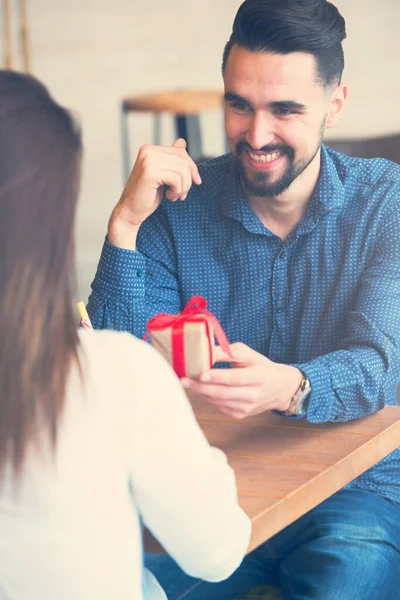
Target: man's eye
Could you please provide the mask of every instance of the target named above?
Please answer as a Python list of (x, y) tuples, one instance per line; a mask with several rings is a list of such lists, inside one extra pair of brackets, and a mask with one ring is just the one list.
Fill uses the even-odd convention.
[(289, 116), (295, 114), (295, 111), (290, 109), (277, 109), (276, 112), (278, 115), (283, 116)]
[(249, 109), (249, 107), (244, 103), (238, 102), (234, 101), (236, 102), (231, 102), (230, 106), (234, 109), (239, 111), (242, 112), (243, 112)]

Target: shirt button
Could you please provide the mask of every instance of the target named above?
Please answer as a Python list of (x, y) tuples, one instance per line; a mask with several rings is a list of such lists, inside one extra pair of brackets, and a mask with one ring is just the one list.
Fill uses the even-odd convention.
[(145, 273), (144, 269), (138, 269), (136, 273), (137, 277), (141, 278), (142, 277), (143, 277)]
[(284, 251), (282, 251), (279, 256), (279, 259), (282, 260), (286, 259), (286, 252)]

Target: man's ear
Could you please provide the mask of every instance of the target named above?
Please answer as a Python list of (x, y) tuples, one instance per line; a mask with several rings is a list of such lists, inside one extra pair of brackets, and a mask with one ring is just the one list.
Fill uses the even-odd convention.
[(331, 128), (335, 126), (339, 120), (342, 113), (343, 112), (347, 97), (347, 84), (340, 84), (335, 90), (332, 95), (329, 106), (326, 119), (325, 128)]

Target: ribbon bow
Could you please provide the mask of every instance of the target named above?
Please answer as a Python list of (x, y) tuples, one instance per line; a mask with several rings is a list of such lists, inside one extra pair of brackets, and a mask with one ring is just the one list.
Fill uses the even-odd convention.
[(184, 326), (185, 322), (197, 322), (201, 321), (205, 323), (207, 337), (209, 345), (210, 369), (212, 365), (211, 327), (217, 340), (219, 345), (230, 358), (233, 358), (227, 338), (222, 327), (215, 316), (206, 309), (207, 301), (201, 296), (193, 296), (187, 303), (183, 311), (177, 315), (173, 315), (166, 313), (161, 313), (153, 317), (147, 324), (147, 331), (144, 337), (145, 341), (151, 331), (158, 331), (171, 328), (172, 350), (172, 365), (178, 377), (185, 377), (186, 373), (184, 353)]

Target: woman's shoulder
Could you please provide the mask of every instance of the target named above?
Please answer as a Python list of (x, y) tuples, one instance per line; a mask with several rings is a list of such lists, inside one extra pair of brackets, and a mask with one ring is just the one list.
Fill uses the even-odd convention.
[(97, 371), (102, 368), (109, 372), (117, 370), (126, 373), (135, 373), (136, 377), (142, 377), (151, 373), (154, 375), (154, 370), (170, 370), (164, 358), (147, 343), (129, 333), (109, 330), (86, 330), (82, 329), (79, 331), (81, 364), (89, 363), (93, 368), (95, 365)]
[(184, 410), (182, 406), (188, 403), (180, 382), (170, 366), (161, 354), (148, 344), (128, 333), (104, 330), (98, 331), (81, 330), (79, 334), (80, 338), (80, 367), (85, 389), (89, 396), (96, 399), (96, 405), (112, 406), (114, 412), (117, 404), (124, 413), (123, 406), (132, 414), (132, 410), (140, 421), (140, 415), (147, 415), (148, 409), (155, 409), (168, 398), (170, 405), (174, 405), (178, 411)]
[(79, 335), (80, 343), (83, 348), (88, 349), (92, 352), (99, 351), (99, 352), (110, 351), (122, 351), (128, 349), (133, 352), (138, 351), (148, 344), (146, 343), (127, 332), (108, 330), (89, 330), (81, 328), (79, 331)]

